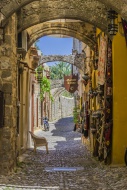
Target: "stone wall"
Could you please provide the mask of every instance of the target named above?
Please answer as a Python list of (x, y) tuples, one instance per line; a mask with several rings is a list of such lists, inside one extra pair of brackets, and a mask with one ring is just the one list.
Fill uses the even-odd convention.
[(49, 81), (51, 82), (51, 89), (62, 87), (63, 87), (64, 83), (64, 81), (62, 80), (53, 80)]
[(61, 118), (66, 117), (73, 115), (74, 99), (75, 98), (71, 98), (65, 97), (61, 95), (63, 92), (63, 90), (62, 89), (58, 89), (55, 93), (54, 97), (53, 95), (54, 99), (54, 102), (51, 103), (50, 117), (50, 121), (56, 120)]
[(17, 69), (16, 50), (16, 33), (17, 27), (16, 16), (14, 15), (9, 19), (8, 24), (4, 30), (4, 42), (1, 44), (0, 49), (0, 90), (4, 92), (5, 104), (4, 125), (4, 127), (0, 128), (0, 169), (1, 167), (0, 173), (7, 173), (7, 172), (12, 170), (14, 167), (16, 163), (17, 151), (16, 153), (17, 145), (16, 141), (17, 131), (16, 125), (17, 127), (17, 108), (16, 93), (17, 95), (16, 88), (16, 83)]
[(40, 126), (41, 128), (41, 102), (39, 94), (40, 90), (40, 84), (38, 83), (34, 83), (34, 128), (35, 130), (39, 128)]
[[(57, 3), (60, 7), (59, 13), (57, 10), (57, 12), (53, 10), (54, 14), (54, 15), (58, 15), (62, 12), (64, 13), (67, 8), (70, 13), (72, 8), (77, 14), (80, 14), (80, 12), (84, 12), (88, 19), (86, 20), (92, 20), (92, 19), (97, 21), (98, 20), (96, 16), (97, 12), (98, 13), (101, 18), (103, 15), (103, 8), (104, 4), (109, 7), (117, 11), (123, 18), (127, 20), (127, 12), (126, 10), (127, 0), (122, 1), (116, 0), (97, 0), (99, 1), (93, 0), (83, 0), (81, 1), (77, 0), (70, 2), (69, 0), (67, 1), (57, 1), (51, 0), (47, 2), (43, 1), (39, 1), (40, 8), (40, 11), (38, 10), (36, 4), (31, 5), (31, 6), (31, 12), (35, 12), (36, 16), (35, 18), (41, 14), (37, 14), (44, 11), (41, 10), (42, 9), (46, 9), (47, 7), (47, 14), (43, 13), (44, 15), (39, 17), (42, 19), (45, 19), (49, 17), (51, 14), (51, 18), (54, 19), (50, 12), (51, 12), (51, 10), (56, 8), (57, 7)], [(2, 1), (0, 4), (0, 12), (2, 13), (4, 21), (2, 22), (5, 23), (10, 15), (17, 11), (28, 3), (36, 1), (36, 0), (13, 0), (2, 0)], [(26, 15), (28, 15), (30, 11), (30, 10), (26, 10)], [(66, 18), (68, 18), (67, 14), (65, 14), (66, 16)], [(102, 21), (102, 25), (103, 23), (105, 21)], [(105, 7), (105, 11), (106, 13), (106, 9)], [(71, 4), (71, 8), (70, 6)], [(90, 14), (91, 12), (91, 16)]]
[(72, 116), (73, 114), (74, 102), (74, 98), (69, 98), (62, 96), (60, 97), (61, 103), (61, 117), (64, 118), (62, 117)]
[(51, 120), (56, 120), (60, 118), (61, 118), (61, 105), (59, 100), (60, 96), (57, 96), (52, 104), (52, 109), (51, 116)]

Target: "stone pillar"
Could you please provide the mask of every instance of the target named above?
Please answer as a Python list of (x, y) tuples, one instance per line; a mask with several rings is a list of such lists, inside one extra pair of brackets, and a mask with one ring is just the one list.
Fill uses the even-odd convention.
[[(13, 169), (16, 163), (16, 159), (17, 155), (16, 150), (16, 140), (17, 132), (16, 128), (17, 124), (17, 117), (16, 92), (16, 84), (17, 68), (16, 63), (17, 65), (16, 52), (16, 29), (17, 31), (16, 15), (14, 15), (9, 19), (8, 23), (4, 29), (4, 40), (1, 44), (0, 49), (0, 90), (4, 92), (5, 105), (4, 120), (4, 125), (0, 130), (0, 169), (1, 167), (0, 173), (7, 173)], [(3, 34), (1, 28), (0, 30), (0, 38)]]

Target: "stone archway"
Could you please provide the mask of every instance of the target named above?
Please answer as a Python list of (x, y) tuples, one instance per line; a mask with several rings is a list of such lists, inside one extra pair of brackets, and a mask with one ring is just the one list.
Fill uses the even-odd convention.
[(74, 55), (63, 56), (59, 55), (53, 55), (43, 56), (41, 60), (41, 64), (48, 63), (46, 62), (60, 61), (69, 63), (76, 66), (77, 67), (82, 70), (84, 70), (84, 56), (86, 55), (82, 54), (78, 54)]
[(88, 23), (80, 22), (74, 22), (73, 19), (71, 23), (70, 21), (72, 20), (66, 20), (66, 22), (57, 22), (57, 19), (56, 22), (48, 22), (39, 24), (34, 26), (27, 29), (29, 36), (28, 48), (38, 39), (46, 35), (63, 34), (61, 35), (70, 36), (76, 38), (85, 43), (90, 47), (93, 49), (93, 48), (95, 44), (95, 27), (92, 25)]
[[(84, 9), (84, 5), (87, 3), (91, 10), (91, 14), (94, 15), (94, 12), (93, 12), (95, 8), (94, 6), (95, 4), (99, 4), (103, 6), (103, 4), (112, 8), (118, 12), (123, 18), (127, 20), (127, 10), (126, 12), (127, 6), (127, 0), (124, 0), (120, 2), (119, 0), (114, 0), (116, 1), (110, 0), (104, 0), (106, 1), (100, 0), (97, 1), (93, 0), (94, 1), (87, 0), (87, 1), (85, 0), (81, 2), (77, 0), (75, 3), (74, 1), (75, 9), (78, 4), (80, 8), (83, 7)], [(23, 7), (28, 4), (37, 0), (29, 0), (19, 1), (15, 0), (11, 1), (3, 0), (1, 3), (0, 9), (2, 25), (4, 25), (9, 17), (14, 13), (16, 12)], [(50, 5), (53, 9), (56, 5), (57, 7), (57, 2), (51, 1), (50, 0)], [(69, 3), (69, 0), (66, 4), (66, 5), (71, 5), (67, 7), (71, 10), (72, 8), (71, 4), (73, 4), (74, 3), (70, 1)], [(48, 3), (46, 2), (42, 3), (44, 8), (48, 6)], [(59, 4), (62, 5), (64, 4), (62, 0)], [(99, 10), (99, 7), (95, 7), (98, 8)], [(81, 3), (81, 7), (80, 4), (80, 2)]]
[(92, 4), (90, 0), (82, 1), (77, 1), (79, 0), (74, 1), (70, 0), (68, 1), (62, 1), (58, 3), (57, 1), (53, 1), (52, 3), (44, 2), (37, 1), (29, 4), (22, 9), (21, 12), (18, 17), (19, 22), (18, 26), (18, 30), (21, 31), (30, 27), (31, 26), (48, 21), (53, 20), (65, 18), (63, 19), (72, 19), (84, 21), (92, 24), (96, 26), (105, 32), (107, 32), (107, 24), (106, 26), (107, 18), (107, 12), (108, 8), (103, 4), (95, 0)]
[(71, 64), (75, 64), (74, 63), (75, 56), (73, 55), (64, 56), (58, 55), (46, 55), (48, 56), (43, 56), (41, 60), (41, 64), (48, 62), (59, 61), (67, 62)]
[(120, 17), (122, 17), (127, 20), (127, 0), (120, 1), (118, 0), (113, 1), (115, 0), (97, 0), (103, 3), (113, 9), (118, 13), (122, 16)]

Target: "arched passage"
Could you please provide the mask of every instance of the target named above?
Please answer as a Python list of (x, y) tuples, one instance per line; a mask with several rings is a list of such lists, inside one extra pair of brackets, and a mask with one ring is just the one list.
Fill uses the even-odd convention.
[(76, 66), (77, 67), (82, 70), (84, 69), (84, 54), (78, 54), (76, 55), (63, 56), (57, 55), (53, 55), (43, 56), (41, 60), (41, 64), (49, 62), (58, 61), (66, 62)]
[(69, 64), (74, 64), (74, 60), (75, 56), (73, 55), (66, 56), (54, 55), (49, 55), (47, 56), (43, 56), (41, 60), (41, 64), (49, 62), (57, 61), (61, 61), (71, 63)]
[(51, 20), (60, 19), (64, 18), (65, 19), (72, 19), (84, 21), (92, 24), (96, 26), (106, 32), (107, 30), (107, 24), (106, 26), (107, 18), (107, 7), (101, 3), (97, 1), (94, 1), (92, 4), (89, 0), (82, 2), (84, 1), (77, 1), (79, 0), (74, 1), (68, 0), (70, 1), (62, 1), (58, 3), (58, 1), (53, 1), (53, 4), (41, 1), (37, 1), (29, 4), (23, 8), (18, 18), (19, 22), (18, 26), (18, 30), (21, 31), (39, 23), (42, 23)]
[[(78, 0), (73, 2), (72, 1), (62, 2), (64, 1), (59, 1), (59, 5), (61, 5), (66, 4), (70, 10), (73, 9), (71, 5), (72, 4), (76, 5), (75, 6), (79, 5), (79, 7), (84, 9), (85, 5), (85, 4), (89, 4), (88, 5), (91, 10), (91, 13), (94, 15), (93, 9), (94, 11), (94, 5), (96, 4), (101, 5), (106, 4), (104, 5), (109, 6), (118, 12), (123, 18), (127, 19), (127, 14), (126, 10), (127, 6), (127, 0), (120, 1), (118, 0), (112, 1), (114, 0), (97, 0), (99, 1), (92, 0), (94, 1), (86, 0), (88, 1), (84, 0), (82, 2)], [(3, 16), (3, 19), (0, 20), (3, 20), (3, 24), (7, 22), (6, 21), (9, 17), (10, 16), (15, 12), (16, 12), (23, 7), (28, 4), (37, 0), (27, 0), (19, 1), (15, 0), (11, 1), (3, 0), (0, 7), (1, 9), (1, 11), (0, 11)], [(58, 4), (58, 2), (54, 1), (50, 1), (49, 4), (52, 8), (57, 6)], [(39, 3), (43, 3), (43, 7), (41, 8), (44, 8), (48, 6), (48, 1), (42, 1)]]
[(28, 48), (38, 39), (41, 37), (46, 36), (44, 35), (60, 34), (73, 37), (76, 38), (85, 43), (93, 49), (93, 48), (95, 44), (95, 27), (92, 25), (88, 23), (80, 22), (74, 22), (73, 20), (71, 23), (69, 19), (69, 22), (57, 22), (57, 19), (56, 22), (48, 22), (39, 24), (34, 26), (27, 29), (29, 36)]

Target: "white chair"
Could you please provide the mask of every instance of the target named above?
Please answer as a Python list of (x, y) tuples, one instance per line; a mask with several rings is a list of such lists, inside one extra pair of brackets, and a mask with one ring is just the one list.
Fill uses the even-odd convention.
[(39, 137), (34, 134), (30, 131), (29, 132), (31, 135), (32, 140), (33, 138), (34, 146), (34, 152), (36, 152), (36, 148), (42, 146), (46, 146), (46, 150), (48, 155), (48, 143), (45, 137)]

